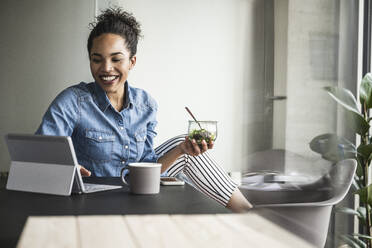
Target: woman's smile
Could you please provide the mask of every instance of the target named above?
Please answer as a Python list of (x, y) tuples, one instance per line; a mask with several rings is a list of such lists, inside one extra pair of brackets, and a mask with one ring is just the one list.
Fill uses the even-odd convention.
[(100, 78), (104, 84), (110, 85), (111, 84), (117, 83), (117, 82), (119, 78), (119, 76), (111, 75), (101, 75)]

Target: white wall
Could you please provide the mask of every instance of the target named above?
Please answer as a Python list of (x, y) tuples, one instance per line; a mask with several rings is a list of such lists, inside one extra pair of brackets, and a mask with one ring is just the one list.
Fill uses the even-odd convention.
[[(288, 0), (274, 0), (274, 96), (287, 96), (287, 86), (288, 52), (288, 4)], [(287, 100), (282, 100), (280, 101), (274, 101), (273, 106), (274, 109), (273, 114), (273, 149), (285, 149), (285, 143), (287, 115), (286, 112), (287, 104)]]
[(290, 0), (288, 7), (288, 28), (287, 79), (287, 93), (288, 97), (287, 104), (285, 149), (300, 154), (306, 157), (311, 158), (318, 155), (312, 152), (309, 148), (309, 142), (317, 135), (329, 132), (336, 132), (336, 112), (335, 103), (322, 88), (325, 86), (338, 85), (338, 66), (340, 54), (346, 51), (339, 51), (339, 10), (338, 1), (330, 0), (316, 0), (310, 1), (294, 0)]
[[(282, 136), (277, 143), (273, 143), (275, 148), (281, 148), (299, 155), (315, 163), (320, 161), (320, 156), (309, 148), (309, 142), (316, 136), (326, 133), (336, 133), (351, 140), (355, 138), (346, 125), (342, 115), (338, 115), (335, 101), (322, 88), (326, 86), (339, 86), (347, 88), (354, 92), (356, 88), (357, 69), (357, 17), (356, 4), (330, 0), (314, 0), (310, 1), (294, 0), (276, 0), (276, 11), (282, 7), (281, 14), (286, 13), (286, 15), (276, 15), (276, 27), (281, 24), (280, 29), (275, 29), (275, 42), (276, 54), (282, 55), (275, 58), (276, 67), (275, 74), (276, 84), (284, 82), (282, 89), (286, 89), (287, 98), (286, 111), (278, 119), (285, 118), (282, 132), (277, 124), (274, 137)], [(306, 168), (297, 164), (286, 164), (286, 171), (313, 172), (315, 167)], [(282, 45), (287, 45), (282, 49), (276, 49)], [(278, 64), (278, 60), (282, 60), (282, 64)]]
[(116, 4), (133, 13), (142, 25), (144, 39), (139, 42), (137, 64), (129, 77), (129, 82), (150, 92), (159, 103), (157, 145), (170, 137), (187, 131), (187, 122), (190, 118), (184, 108), (187, 105), (200, 120), (218, 120), (218, 136), (213, 153), (216, 159), (227, 170), (239, 170), (245, 167), (244, 160), (248, 153), (261, 149), (263, 128), (264, 62), (264, 37), (263, 22), (264, 1), (256, 0), (195, 0), (183, 1), (161, 0), (157, 1), (135, 0), (124, 0), (112, 1), (98, 0), (98, 9), (102, 9)]
[[(130, 84), (148, 90), (157, 100), (160, 107), (158, 115), (159, 122), (157, 144), (174, 135), (186, 132), (189, 117), (183, 107), (188, 106), (200, 120), (219, 120), (219, 133), (213, 153), (216, 158), (226, 170), (237, 170), (243, 167), (246, 155), (262, 148), (263, 121), (264, 63), (263, 0), (199, 0), (181, 1), (162, 0), (156, 1), (135, 0), (115, 2), (133, 13), (142, 24), (144, 39), (139, 42), (137, 64), (129, 78)], [(1, 119), (0, 136), (10, 132), (20, 132), (33, 133), (39, 125), (43, 114), (52, 100), (62, 89), (81, 81), (91, 81), (86, 48), (86, 42), (89, 31), (88, 23), (92, 21), (96, 4), (101, 8), (107, 7), (109, 1), (98, 0), (62, 1), (53, 0), (21, 1), (9, 1), (0, 1), (0, 27), (6, 35), (0, 35), (1, 64), (0, 69), (0, 115)], [(8, 170), (9, 160), (3, 139), (0, 143), (0, 170)]]
[(25, 0), (21, 1), (4, 0), (0, 2), (0, 29), (2, 33), (0, 37), (0, 146), (0, 171), (7, 171), (9, 167), (9, 158), (3, 137), (6, 133), (13, 132), (34, 133), (41, 121), (42, 116), (50, 103), (59, 92), (68, 86), (84, 80), (91, 81), (86, 45), (86, 40), (88, 33), (88, 23), (93, 20), (95, 4), (93, 0), (84, 0), (76, 1), (72, 0), (64, 1), (37, 0), (29, 1)]

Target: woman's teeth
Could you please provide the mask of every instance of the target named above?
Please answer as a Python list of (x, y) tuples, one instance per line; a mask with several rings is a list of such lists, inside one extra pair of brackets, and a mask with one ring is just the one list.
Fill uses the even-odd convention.
[(115, 79), (116, 79), (117, 76), (102, 76), (101, 78), (105, 81), (111, 81)]

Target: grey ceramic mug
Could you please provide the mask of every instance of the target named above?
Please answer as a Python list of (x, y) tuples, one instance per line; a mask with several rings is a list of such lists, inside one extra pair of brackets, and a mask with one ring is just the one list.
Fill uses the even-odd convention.
[(128, 163), (129, 175), (129, 182), (126, 181), (124, 172), (127, 168), (122, 170), (121, 174), (121, 178), (124, 184), (129, 186), (132, 193), (137, 194), (158, 194), (160, 189), (160, 181), (161, 163)]

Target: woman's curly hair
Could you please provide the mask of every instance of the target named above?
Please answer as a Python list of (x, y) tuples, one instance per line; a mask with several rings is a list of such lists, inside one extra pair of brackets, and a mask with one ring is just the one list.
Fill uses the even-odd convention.
[(96, 19), (96, 22), (90, 23), (89, 25), (92, 29), (89, 36), (87, 44), (88, 54), (90, 54), (91, 49), (94, 38), (106, 33), (110, 33), (120, 35), (125, 41), (126, 45), (130, 52), (130, 57), (132, 57), (136, 54), (137, 50), (137, 46), (138, 40), (141, 36), (140, 24), (131, 13), (126, 12), (119, 7), (105, 9)]

